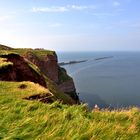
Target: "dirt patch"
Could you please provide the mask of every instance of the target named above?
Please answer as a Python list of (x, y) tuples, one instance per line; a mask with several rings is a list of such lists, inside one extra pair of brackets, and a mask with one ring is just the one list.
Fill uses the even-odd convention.
[(37, 100), (44, 103), (52, 103), (57, 99), (54, 99), (54, 96), (46, 94), (43, 95), (39, 94), (35, 94), (37, 95), (33, 95), (29, 97), (24, 98), (24, 99), (29, 100)]
[(18, 88), (22, 89), (26, 89), (27, 87), (27, 85), (25, 84), (21, 84)]

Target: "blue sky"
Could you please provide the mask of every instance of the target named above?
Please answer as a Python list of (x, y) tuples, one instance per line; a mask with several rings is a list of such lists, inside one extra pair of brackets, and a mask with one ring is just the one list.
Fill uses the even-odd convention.
[(58, 51), (123, 51), (140, 51), (140, 0), (0, 0), (0, 44), (3, 44), (15, 47), (42, 48), (50, 49)]

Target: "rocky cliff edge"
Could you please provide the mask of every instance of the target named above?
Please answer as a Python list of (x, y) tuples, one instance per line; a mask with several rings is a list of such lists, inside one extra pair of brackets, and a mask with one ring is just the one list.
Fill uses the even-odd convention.
[[(0, 56), (8, 60), (5, 61), (8, 61), (12, 63), (16, 67), (9, 67), (6, 72), (6, 70), (0, 72), (1, 76), (0, 80), (13, 81), (31, 81), (39, 84), (45, 87), (47, 87), (47, 83), (45, 81), (44, 76), (46, 76), (49, 81), (53, 81), (52, 82), (59, 91), (64, 93), (70, 97), (76, 102), (74, 103), (79, 103), (79, 99), (77, 94), (73, 80), (67, 73), (65, 69), (60, 67), (58, 64), (58, 61), (56, 53), (54, 51), (50, 51), (42, 49), (15, 49), (1, 45), (0, 46)], [(40, 73), (31, 72), (31, 66), (33, 66), (33, 65), (39, 69)], [(5, 52), (10, 52), (10, 55), (4, 55)], [(10, 74), (3, 74), (7, 72), (10, 71)], [(27, 60), (29, 65), (25, 65), (27, 64)], [(57, 94), (57, 92), (55, 91), (56, 93), (54, 94)]]

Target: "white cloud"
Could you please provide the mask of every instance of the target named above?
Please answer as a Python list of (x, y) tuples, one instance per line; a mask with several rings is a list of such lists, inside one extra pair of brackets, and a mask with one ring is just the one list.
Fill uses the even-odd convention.
[(113, 6), (117, 6), (115, 7), (120, 6), (120, 3), (118, 1), (114, 1), (113, 4)]
[(80, 11), (88, 9), (96, 9), (96, 6), (92, 6), (80, 5), (68, 5), (66, 6), (61, 6), (47, 7), (34, 7), (30, 10), (33, 12), (39, 12), (54, 13), (65, 12), (69, 11), (74, 10)]
[(65, 7), (34, 7), (34, 9), (33, 7), (31, 11), (34, 12), (49, 12), (47, 13), (52, 12), (65, 12), (69, 10)]
[(71, 8), (77, 10), (83, 10), (88, 8), (88, 6), (82, 6), (72, 5)]
[(81, 5), (83, 6), (79, 5), (71, 5), (71, 8), (75, 10), (79, 10), (92, 9), (96, 9), (96, 6), (91, 6)]

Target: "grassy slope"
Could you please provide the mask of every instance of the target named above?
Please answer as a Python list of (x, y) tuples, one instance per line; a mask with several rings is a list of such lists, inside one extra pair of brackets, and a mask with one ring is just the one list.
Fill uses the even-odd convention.
[[(51, 92), (47, 89), (43, 87), (38, 84), (36, 84), (32, 82), (26, 82), (28, 81), (20, 82), (12, 82), (0, 81), (0, 94), (1, 98), (2, 96), (6, 97), (6, 96), (14, 98), (20, 98), (20, 99), (28, 97), (35, 95), (41, 94), (42, 96), (44, 95), (53, 96)], [(21, 86), (25, 86), (25, 88), (20, 88)]]
[(71, 80), (73, 79), (69, 76), (64, 68), (59, 68), (59, 74), (58, 72), (59, 78), (59, 82), (60, 84), (67, 81)]
[(0, 49), (8, 50), (11, 49), (10, 47), (3, 45), (0, 44)]
[(11, 51), (19, 54), (24, 56), (25, 55), (28, 53), (31, 53), (35, 55), (40, 59), (43, 59), (45, 57), (43, 56), (49, 55), (53, 55), (56, 53), (54, 51), (46, 50), (41, 50), (27, 49), (22, 49), (18, 48), (20, 49), (12, 49)]
[(5, 62), (8, 60), (5, 58), (1, 58), (0, 56), (0, 69), (5, 69), (9, 67), (9, 66), (13, 66), (13, 63), (9, 62)]
[[(11, 94), (5, 94), (1, 87), (0, 90), (0, 139), (10, 139), (8, 140), (15, 139), (39, 139), (56, 140), (54, 139), (61, 140), (63, 139), (68, 140), (75, 140), (79, 139), (84, 140), (88, 139), (99, 140), (101, 139), (106, 140), (117, 140), (115, 139), (122, 140), (140, 140), (140, 113), (137, 108), (133, 108), (127, 111), (121, 110), (123, 111), (116, 111), (108, 112), (110, 111), (92, 112), (86, 112), (86, 106), (82, 105), (76, 106), (72, 106), (62, 105), (61, 103), (55, 102), (52, 104), (44, 104), (40, 102), (34, 101), (30, 101), (24, 100), (20, 98), (16, 98)], [(26, 91), (29, 94), (33, 90), (28, 90), (19, 94), (25, 95)]]

